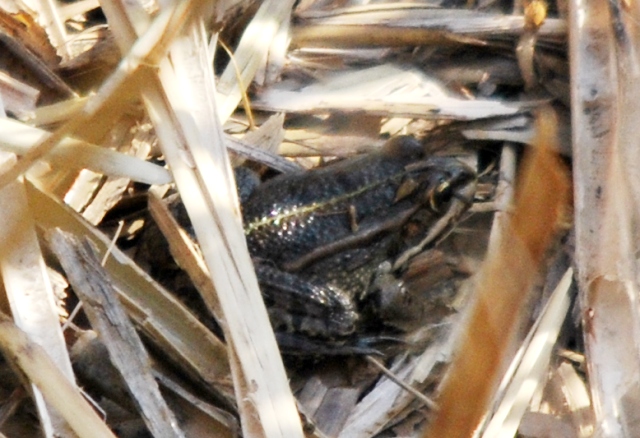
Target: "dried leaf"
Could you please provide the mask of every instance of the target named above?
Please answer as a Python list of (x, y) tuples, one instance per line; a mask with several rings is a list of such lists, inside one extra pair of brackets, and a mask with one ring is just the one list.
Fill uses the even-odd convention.
[(439, 409), (431, 425), (426, 432), (425, 437), (455, 436), (460, 437), (470, 436), (479, 423), (502, 374), (504, 361), (509, 351), (522, 306), (541, 262), (545, 250), (550, 243), (560, 216), (567, 203), (569, 183), (563, 168), (547, 145), (554, 143), (556, 130), (551, 112), (542, 112), (541, 135), (537, 146), (530, 151), (521, 176), (519, 190), (512, 218), (504, 227), (498, 241), (490, 249), (472, 302), (468, 311), (466, 325), (462, 331), (457, 353), (441, 389), (441, 395), (437, 401)]

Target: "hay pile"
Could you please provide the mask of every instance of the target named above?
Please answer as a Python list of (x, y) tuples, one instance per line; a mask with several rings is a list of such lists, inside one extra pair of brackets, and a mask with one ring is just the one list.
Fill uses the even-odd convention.
[[(638, 6), (629, 2), (457, 1), (415, 0), (406, 2), (305, 0), (136, 2), (0, 0), (0, 291), (0, 348), (4, 357), (0, 390), (0, 431), (6, 436), (199, 436), (292, 437), (593, 436), (640, 436), (636, 407), (640, 400), (640, 327), (636, 267), (638, 247), (637, 142)], [(389, 356), (281, 360), (246, 246), (232, 168), (247, 161), (278, 172), (294, 172), (379, 148), (387, 138), (405, 133), (421, 139), (432, 154), (454, 155), (479, 170), (476, 200), (465, 217), (447, 237), (411, 259), (404, 279), (446, 301), (446, 312), (428, 318), (401, 351)], [(152, 222), (162, 231), (172, 255), (198, 292), (196, 310), (168, 285), (148, 276), (142, 235)], [(161, 199), (176, 191), (187, 209), (198, 245), (184, 232)]]

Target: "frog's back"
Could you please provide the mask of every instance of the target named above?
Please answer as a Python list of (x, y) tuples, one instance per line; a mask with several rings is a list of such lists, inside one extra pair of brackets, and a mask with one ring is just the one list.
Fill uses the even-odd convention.
[(418, 157), (420, 146), (414, 142), (393, 148), (387, 147), (378, 153), (349, 159), (301, 174), (281, 175), (260, 186), (242, 207), (249, 246), (254, 256), (280, 261), (293, 260), (317, 248), (350, 236), (362, 218), (383, 214), (392, 207), (406, 166)]

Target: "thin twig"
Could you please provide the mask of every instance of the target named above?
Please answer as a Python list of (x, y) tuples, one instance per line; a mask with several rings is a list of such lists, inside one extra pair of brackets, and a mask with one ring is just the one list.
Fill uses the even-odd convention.
[(365, 357), (368, 362), (372, 364), (376, 367), (382, 372), (392, 381), (413, 395), (425, 405), (425, 406), (434, 411), (438, 409), (437, 404), (432, 400), (411, 386), (401, 380), (390, 370), (383, 364), (373, 357), (369, 355), (365, 356)]
[(243, 82), (242, 75), (233, 53), (227, 45), (219, 37), (218, 42), (228, 55), (233, 66), (236, 76), (241, 92), (241, 96), (246, 115), (249, 123), (249, 127), (252, 131), (256, 127), (255, 122), (251, 108), (251, 106), (246, 90), (247, 88)]

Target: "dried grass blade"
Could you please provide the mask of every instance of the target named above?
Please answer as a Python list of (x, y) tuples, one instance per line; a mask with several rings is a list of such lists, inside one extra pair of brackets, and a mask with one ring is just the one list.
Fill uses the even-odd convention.
[(248, 88), (258, 71), (266, 62), (268, 53), (272, 43), (284, 21), (289, 21), (294, 1), (290, 0), (268, 0), (263, 2), (252, 21), (247, 27), (234, 54), (236, 65), (241, 74), (238, 79), (234, 65), (229, 65), (221, 75), (217, 90), (218, 113), (221, 123), (225, 122), (236, 109), (242, 97), (242, 93)]
[[(166, 169), (138, 158), (71, 138), (67, 138), (61, 141), (60, 145), (42, 158), (48, 161), (55, 167), (62, 169), (70, 168), (87, 169), (109, 176), (129, 178), (133, 180), (149, 184), (165, 184), (171, 181), (171, 175)], [(23, 156), (36, 144), (46, 138), (50, 134), (43, 130), (29, 126), (14, 120), (0, 118), (0, 148)]]
[(479, 423), (501, 376), (505, 357), (509, 350), (518, 316), (543, 256), (545, 250), (552, 238), (562, 209), (566, 207), (569, 186), (567, 177), (558, 159), (548, 148), (555, 140), (556, 129), (550, 112), (541, 112), (545, 127), (538, 132), (544, 133), (525, 161), (513, 216), (496, 245), (491, 246), (475, 294), (474, 301), (468, 310), (467, 321), (461, 336), (456, 357), (452, 363), (441, 389), (441, 395), (436, 401), (440, 407), (431, 426), (425, 433), (425, 438), (446, 436), (469, 437)]
[[(136, 264), (117, 248), (113, 248), (112, 252), (106, 263), (106, 268), (128, 312), (144, 333), (178, 364), (180, 364), (185, 373), (201, 381), (209, 387), (220, 390), (232, 401), (230, 386), (228, 362), (226, 360), (226, 347), (181, 304), (140, 269)], [(110, 244), (110, 240), (85, 221), (74, 211), (29, 185), (28, 190), (29, 202), (33, 209), (36, 223), (45, 230), (58, 228), (90, 239), (103, 255)]]
[(578, 438), (585, 438), (593, 436), (596, 429), (594, 412), (587, 384), (572, 365), (567, 362), (563, 362), (558, 367), (556, 371), (562, 383), (562, 389), (566, 402), (567, 407), (571, 413), (571, 418)]
[[(414, 395), (406, 391), (391, 380), (385, 377), (376, 384), (374, 389), (363, 397), (352, 411), (343, 429), (338, 436), (342, 438), (367, 438), (375, 435), (381, 431), (402, 412), (407, 409), (415, 399)], [(436, 342), (425, 351), (421, 356), (408, 359), (392, 370), (398, 378), (416, 388), (420, 388), (438, 363), (447, 362), (451, 354), (453, 340), (450, 335), (444, 339)]]
[(360, 114), (364, 111), (371, 115), (406, 117), (468, 120), (517, 114), (538, 104), (539, 102), (500, 101), (485, 99), (467, 100), (451, 94), (441, 83), (417, 69), (389, 63), (379, 66), (350, 71), (342, 71), (336, 72), (317, 83), (302, 87), (289, 84), (275, 86), (262, 91), (254, 103), (255, 108), (277, 111), (313, 113), (335, 111)]
[[(214, 77), (206, 50), (207, 45), (199, 27), (194, 26), (191, 33), (178, 41), (171, 52), (172, 65), (165, 64), (160, 68), (161, 86), (155, 82), (146, 88), (143, 95), (162, 147), (191, 220), (206, 263), (214, 281), (226, 324), (232, 369), (245, 436), (273, 436), (292, 437), (303, 436), (299, 418), (246, 246), (233, 179), (216, 110)], [(165, 91), (173, 109), (166, 106)], [(180, 122), (169, 126), (168, 120)], [(212, 302), (212, 298), (204, 297), (206, 302)]]
[(569, 269), (560, 281), (532, 330), (530, 339), (522, 345), (522, 354), (517, 354), (513, 375), (508, 375), (509, 379), (508, 385), (502, 395), (502, 399), (482, 435), (483, 438), (502, 437), (506, 438), (515, 436), (522, 417), (534, 393), (544, 379), (544, 375), (548, 368), (552, 350), (570, 305), (569, 288), (572, 280), (573, 270)]
[[(640, 8), (635, 4), (631, 7), (627, 7), (624, 2), (610, 2), (609, 5), (612, 23), (616, 33), (616, 50), (617, 72), (619, 91), (618, 96), (619, 101), (618, 110), (618, 140), (623, 169), (629, 187), (640, 188), (640, 172), (638, 172), (637, 165), (640, 161), (640, 140), (638, 136), (638, 120), (640, 120), (640, 88), (638, 84), (640, 80), (640, 29), (637, 25), (640, 21)], [(634, 202), (634, 213), (637, 217), (640, 213), (640, 190), (630, 190), (630, 194)]]
[(141, 79), (140, 71), (145, 71), (149, 65), (157, 65), (168, 50), (168, 46), (186, 23), (199, 9), (198, 5), (202, 0), (186, 0), (176, 4), (174, 8), (163, 10), (155, 19), (143, 36), (138, 39), (116, 70), (102, 86), (96, 95), (87, 101), (82, 111), (50, 135), (40, 141), (27, 152), (18, 163), (0, 175), (0, 188), (9, 183), (28, 170), (35, 162), (54, 148), (65, 138), (99, 120), (96, 116), (102, 112), (114, 107), (119, 108), (121, 104), (120, 100), (126, 101), (133, 89), (138, 89), (142, 84), (135, 82)]
[(244, 135), (242, 141), (249, 144), (258, 145), (262, 149), (275, 154), (277, 151), (285, 136), (285, 131), (283, 126), (285, 118), (285, 113), (278, 113), (269, 117), (259, 128)]
[(89, 97), (76, 97), (56, 103), (48, 105), (41, 105), (34, 111), (30, 112), (20, 113), (17, 116), (18, 119), (33, 126), (43, 127), (61, 124), (80, 113)]
[[(33, 216), (29, 207), (24, 187), (21, 181), (16, 181), (0, 190), (0, 203), (3, 207), (0, 212), (0, 271), (11, 312), (18, 327), (26, 332), (32, 339), (46, 350), (66, 380), (73, 385), (75, 379), (61, 329), (53, 291), (46, 269), (40, 247), (38, 243)], [(36, 404), (47, 436), (53, 436), (53, 432), (64, 434), (69, 432), (68, 425), (55, 411), (50, 412), (39, 396), (35, 395)], [(16, 157), (12, 154), (2, 153), (0, 157), (0, 168), (6, 168)]]
[(120, 302), (109, 278), (88, 241), (81, 242), (74, 236), (57, 229), (48, 236), (52, 247), (71, 283), (84, 305), (84, 309), (93, 327), (108, 350), (111, 361), (119, 371), (126, 383), (130, 394), (135, 401), (142, 417), (153, 436), (170, 438), (186, 436), (181, 430), (173, 413), (167, 405), (151, 372), (151, 363), (148, 354)]
[[(383, 10), (374, 10), (375, 6), (368, 6), (363, 7), (343, 8), (336, 8), (330, 11), (316, 11), (304, 13), (305, 22), (329, 25), (382, 25), (390, 27), (406, 27), (431, 29), (461, 34), (488, 35), (504, 34), (519, 35), (525, 25), (526, 17), (518, 14), (500, 14), (467, 9), (445, 9), (430, 7), (403, 7), (396, 8), (392, 6)], [(568, 29), (564, 19), (546, 19), (546, 35), (552, 35), (558, 37), (565, 37)]]
[[(302, 436), (301, 426), (275, 341), (247, 251), (242, 230), (231, 171), (223, 144), (223, 137), (214, 99), (215, 87), (206, 42), (200, 31), (200, 22), (191, 28), (189, 35), (178, 40), (171, 52), (171, 63), (165, 61), (160, 69), (161, 84), (156, 75), (150, 75), (143, 89), (143, 97), (150, 117), (153, 122), (164, 153), (193, 224), (209, 270), (213, 277), (218, 291), (222, 291), (220, 300), (225, 314), (230, 361), (245, 437), (278, 436), (289, 437)], [(128, 22), (127, 16), (117, 15), (108, 19)], [(213, 302), (208, 296), (204, 302)]]
[(148, 205), (149, 211), (168, 243), (170, 251), (172, 255), (180, 267), (186, 272), (196, 288), (204, 299), (208, 299), (207, 305), (216, 319), (220, 324), (224, 324), (221, 307), (212, 281), (204, 261), (198, 251), (195, 247), (191, 239), (179, 225), (167, 207), (162, 200), (153, 194), (150, 194)]
[(604, 437), (640, 435), (638, 404), (640, 400), (640, 319), (638, 311), (637, 242), (638, 209), (631, 189), (637, 181), (637, 113), (638, 47), (636, 34), (638, 15), (637, 4), (627, 8), (618, 2), (588, 1), (570, 1), (570, 53), (572, 80), (573, 149), (576, 220), (576, 256), (589, 379), (598, 431)]
[(0, 348), (5, 357), (11, 359), (35, 386), (39, 388), (48, 403), (60, 413), (80, 438), (115, 438), (115, 436), (98, 416), (91, 405), (86, 401), (77, 389), (60, 371), (57, 365), (53, 363), (49, 355), (37, 344), (30, 340), (28, 336), (15, 325), (8, 316), (0, 312)]
[[(330, 16), (322, 17), (318, 16), (305, 20), (304, 24), (294, 27), (293, 32), (292, 47), (351, 47), (394, 46), (434, 44), (450, 44), (457, 41), (481, 45), (486, 44), (477, 38), (495, 38), (499, 36), (517, 36), (521, 33), (525, 23), (525, 16), (488, 13), (483, 13), (476, 10), (453, 9), (445, 10), (423, 9), (417, 8), (413, 10), (357, 11), (352, 13), (345, 8), (342, 13), (337, 11)], [(540, 28), (540, 37), (555, 40), (560, 40), (566, 37), (567, 29), (566, 21), (561, 19), (547, 19)]]
[(40, 0), (35, 3), (39, 17), (39, 20), (41, 24), (46, 31), (54, 46), (63, 59), (68, 59), (71, 55), (70, 50), (70, 46), (67, 45), (67, 37), (64, 24), (59, 14), (56, 2), (44, 0)]
[(228, 149), (236, 153), (240, 156), (266, 165), (283, 173), (290, 173), (299, 172), (305, 170), (302, 166), (293, 161), (289, 161), (281, 156), (258, 148), (251, 144), (245, 142), (229, 135), (225, 135), (225, 144)]
[(75, 2), (68, 4), (59, 4), (58, 9), (58, 14), (63, 22), (77, 16), (85, 15), (93, 9), (100, 7), (100, 2), (97, 0), (79, 0)]

